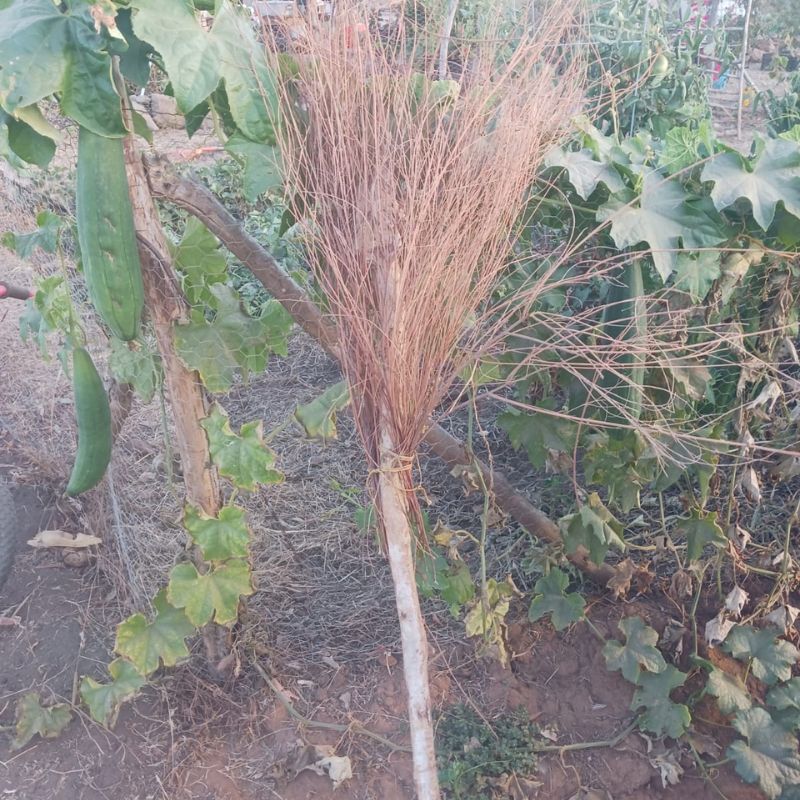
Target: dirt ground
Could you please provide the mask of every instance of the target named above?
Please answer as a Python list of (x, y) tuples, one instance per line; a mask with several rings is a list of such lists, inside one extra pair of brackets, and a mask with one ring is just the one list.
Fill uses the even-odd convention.
[[(293, 611), (254, 598), (241, 638), (263, 642), (253, 650), (303, 715), (318, 722), (355, 727), (334, 731), (297, 723), (245, 660), (238, 679), (221, 687), (203, 673), (202, 658), (160, 674), (144, 694), (123, 711), (113, 731), (106, 731), (80, 712), (57, 740), (35, 739), (19, 752), (10, 752), (8, 733), (0, 740), (0, 793), (21, 800), (143, 800), (155, 797), (176, 800), (297, 800), (333, 796), (330, 779), (299, 768), (308, 762), (308, 745), (326, 745), (352, 760), (353, 778), (335, 791), (340, 800), (413, 798), (409, 757), (357, 732), (355, 723), (404, 746), (404, 692), (390, 594), (379, 610), (373, 594), (349, 592), (350, 615), (319, 628), (312, 615), (322, 613), (313, 595), (328, 588), (311, 586), (301, 571), (314, 552), (307, 546), (294, 564), (283, 567), (283, 587), (294, 587)], [(41, 529), (86, 530), (96, 512), (60, 498), (59, 461), (44, 475), (40, 466), (44, 455), (35, 443), (21, 443), (19, 432), (50, 424), (60, 430), (51, 452), (69, 451), (72, 438), (70, 404), (57, 402), (65, 386), (52, 364), (44, 366), (16, 334), (19, 306), (0, 313), (3, 364), (31, 364), (1, 383), (0, 470), (16, 484), (20, 552), (14, 573), (0, 595), (0, 613), (17, 621), (0, 629), (0, 723), (11, 733), (15, 701), (24, 691), (38, 690), (44, 702), (74, 702), (79, 675), (101, 676), (108, 660), (113, 626), (128, 609), (118, 546), (111, 541), (84, 567), (68, 567), (58, 552), (31, 549), (24, 542)], [(631, 723), (631, 685), (605, 669), (598, 641), (584, 625), (557, 636), (547, 624), (528, 624), (522, 607), (513, 609), (509, 637), (513, 658), (509, 670), (481, 659), (441, 608), (427, 609), (434, 650), (432, 681), (438, 709), (467, 702), (489, 721), (522, 705), (557, 745), (613, 739)], [(649, 798), (755, 798), (761, 796), (729, 771), (700, 776), (684, 747), (632, 733), (613, 746), (543, 755), (534, 779), (499, 790), (495, 797), (638, 800)], [(363, 477), (360, 466), (347, 458), (349, 437), (343, 424), (342, 443), (320, 452), (300, 450), (294, 457), (278, 441), (274, 446), (296, 465), (316, 452), (319, 463), (287, 483), (288, 501), (296, 509), (288, 527), (315, 524), (298, 500), (332, 477), (355, 486)], [(612, 636), (619, 617), (636, 612), (660, 630), (667, 620), (653, 603), (615, 604), (598, 599), (589, 614), (597, 626)], [(303, 348), (274, 363), (267, 379), (288, 384), (287, 395), (315, 392), (314, 386), (300, 384), (298, 357), (308, 381), (308, 350)], [(356, 550), (348, 572), (365, 548), (345, 513), (332, 517), (343, 545)], [(371, 547), (367, 565), (355, 582), (378, 581), (388, 590), (384, 566)], [(678, 786), (663, 788), (659, 768), (664, 758), (677, 760), (686, 771)], [(8, 412), (23, 413), (27, 397), (28, 424), (8, 427)], [(234, 415), (242, 415), (243, 389), (226, 401)], [(332, 366), (318, 356), (319, 379), (329, 381)], [(132, 436), (148, 432), (134, 414)], [(303, 634), (287, 622), (293, 614), (309, 632)], [(331, 521), (318, 518), (320, 539)], [(14, 275), (25, 277), (25, 268), (14, 262)], [(276, 593), (259, 578), (265, 596)], [(337, 582), (347, 580), (332, 563)], [(271, 630), (270, 607), (275, 608), (275, 629)], [(433, 486), (444, 499), (448, 486)], [(726, 738), (711, 730), (723, 746)]]
[[(322, 449), (289, 427), (272, 440), (287, 481), (245, 499), (253, 528), (257, 592), (237, 632), (237, 677), (220, 686), (205, 672), (198, 642), (192, 662), (158, 673), (149, 687), (123, 710), (113, 731), (104, 730), (76, 706), (70, 726), (55, 740), (34, 739), (20, 751), (10, 751), (15, 702), (25, 691), (38, 691), (44, 702), (76, 703), (78, 679), (86, 673), (100, 679), (111, 656), (114, 626), (133, 610), (142, 610), (184, 547), (178, 529), (180, 494), (164, 482), (164, 433), (159, 403), (134, 406), (114, 457), (112, 479), (79, 503), (61, 497), (75, 439), (68, 383), (56, 360), (46, 363), (17, 335), (21, 305), (0, 306), (0, 474), (13, 483), (18, 514), (19, 554), (13, 575), (0, 593), (0, 615), (11, 620), (0, 631), (0, 795), (20, 800), (300, 800), (335, 797), (345, 800), (402, 800), (413, 797), (409, 755), (363, 734), (362, 727), (403, 748), (407, 746), (402, 668), (388, 572), (372, 541), (354, 528), (351, 501), (363, 485), (364, 472), (350, 422), (341, 419), (339, 441)], [(440, 603), (425, 608), (433, 646), (431, 680), (438, 711), (461, 702), (475, 709), (489, 722), (522, 706), (556, 746), (615, 740), (632, 723), (632, 685), (605, 668), (600, 643), (585, 624), (557, 635), (547, 623), (528, 623), (522, 604), (512, 607), (509, 626), (510, 668), (482, 659)], [(542, 754), (537, 773), (526, 780), (511, 778), (494, 792), (496, 798), (551, 800), (754, 800), (762, 796), (725, 766), (702, 775), (685, 744), (652, 740), (634, 731), (613, 744)], [(266, 375), (222, 398), (234, 424), (260, 417), (269, 431), (283, 423), (297, 402), (309, 401), (336, 379), (336, 367), (301, 335), (296, 335), (287, 358), (274, 358)], [(442, 467), (423, 462), (432, 513), (464, 526), (474, 524), (473, 503)], [(56, 528), (98, 534), (104, 543), (85, 563), (69, 567), (59, 551), (32, 549), (26, 543), (37, 531)], [(600, 598), (590, 602), (589, 618), (610, 637), (621, 617), (639, 613), (660, 632), (671, 619), (652, 599), (616, 604)], [(722, 760), (731, 729), (711, 711), (699, 715), (694, 742), (709, 761)], [(334, 791), (329, 777), (308, 770), (310, 746), (327, 746), (351, 760), (354, 776)], [(159, 139), (159, 149), (180, 160), (203, 159), (178, 131)], [(252, 665), (255, 660), (271, 675), (301, 715), (328, 728), (295, 720)], [(0, 275), (19, 283), (31, 282), (32, 271), (4, 250), (0, 252)], [(0, 231), (30, 226), (30, 215), (0, 202)], [(664, 786), (661, 775), (667, 761), (685, 770), (679, 784)], [(533, 501), (547, 510), (546, 485), (525, 485)], [(55, 269), (46, 259), (38, 268)]]

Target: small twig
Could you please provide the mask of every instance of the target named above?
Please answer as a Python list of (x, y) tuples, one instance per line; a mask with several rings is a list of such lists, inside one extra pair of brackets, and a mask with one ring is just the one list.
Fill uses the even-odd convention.
[(351, 732), (358, 733), (375, 740), (394, 751), (411, 752), (411, 747), (400, 745), (366, 728), (357, 721), (353, 720), (349, 725), (316, 721), (302, 715), (295, 707), (277, 683), (270, 676), (258, 662), (255, 658), (252, 663), (256, 670), (284, 707), (291, 717), (305, 726), (345, 733)]
[(533, 745), (534, 752), (557, 752), (562, 753), (596, 748), (615, 747), (634, 731), (638, 723), (638, 718), (614, 738), (606, 740), (600, 740), (561, 745)]

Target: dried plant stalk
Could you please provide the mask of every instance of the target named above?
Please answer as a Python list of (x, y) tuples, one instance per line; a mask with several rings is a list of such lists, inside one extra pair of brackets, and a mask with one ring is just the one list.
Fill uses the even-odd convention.
[(403, 13), (389, 36), (379, 36), (371, 27), (363, 4), (339, 4), (332, 20), (322, 21), (310, 16), (297, 40), (297, 69), (283, 94), (287, 110), (280, 143), (288, 181), (303, 203), (295, 210), (308, 229), (310, 261), (339, 330), (341, 362), (353, 392), (355, 419), (371, 472), (371, 486), (380, 514), (399, 614), (417, 795), (425, 800), (439, 797), (427, 672), (427, 639), (416, 590), (414, 521), (421, 532), (411, 470), (428, 420), (468, 358), (479, 349), (484, 328), (475, 321), (507, 265), (513, 227), (526, 202), (526, 192), (546, 152), (579, 105), (581, 64), (563, 58), (560, 46), (575, 25), (571, 7), (559, 3), (534, 31), (521, 27), (514, 42), (490, 36), (481, 41), (459, 43), (460, 72), (456, 81), (435, 81), (425, 73), (435, 68), (440, 20), (427, 20), (427, 32), (406, 24)]

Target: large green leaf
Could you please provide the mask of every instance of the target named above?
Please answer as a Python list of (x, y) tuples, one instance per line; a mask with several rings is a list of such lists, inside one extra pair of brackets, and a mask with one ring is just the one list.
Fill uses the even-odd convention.
[(797, 739), (775, 722), (764, 708), (755, 707), (738, 713), (732, 724), (747, 741), (737, 740), (727, 748), (727, 755), (734, 760), (736, 771), (748, 782), (757, 784), (770, 800), (777, 800), (786, 789), (800, 785), (800, 759), (797, 754)]
[(44, 738), (53, 738), (59, 735), (70, 721), (72, 715), (68, 705), (62, 703), (47, 707), (41, 706), (38, 692), (27, 692), (17, 701), (16, 708), (15, 735), (11, 744), (11, 749), (15, 750), (23, 747), (37, 734)]
[(148, 44), (137, 37), (133, 31), (132, 22), (132, 13), (130, 8), (118, 9), (115, 21), (118, 29), (124, 38), (127, 46), (120, 55), (120, 70), (125, 78), (142, 87), (146, 86), (150, 78), (150, 61), (149, 57), (153, 48)]
[[(0, 239), (3, 245), (14, 251), (17, 256), (26, 260), (30, 258), (37, 247), (48, 253), (54, 253), (58, 245), (59, 236), (64, 226), (64, 219), (49, 211), (42, 211), (36, 216), (37, 229), (32, 232), (24, 234), (9, 232), (4, 233)], [(58, 282), (63, 284), (63, 277)]]
[(681, 521), (676, 529), (687, 537), (687, 558), (692, 561), (700, 558), (706, 545), (711, 544), (718, 548), (727, 545), (727, 539), (717, 521), (717, 512), (711, 512), (705, 513), (695, 508), (689, 518)]
[(197, 370), (207, 388), (214, 393), (230, 390), (237, 373), (246, 380), (250, 374), (263, 371), (270, 352), (286, 354), (286, 338), (292, 325), (291, 316), (274, 300), (269, 301), (259, 318), (250, 317), (244, 310), (236, 292), (225, 284), (216, 283), (208, 287), (216, 309), (215, 317), (209, 322), (202, 314), (194, 315), (190, 322), (175, 326), (176, 350), (183, 361), (190, 369)]
[(142, 675), (148, 675), (157, 669), (160, 661), (166, 666), (174, 666), (179, 660), (188, 657), (189, 653), (184, 639), (195, 632), (195, 627), (187, 618), (186, 614), (168, 603), (165, 590), (161, 590), (152, 602), (157, 614), (152, 622), (148, 622), (144, 615), (139, 613), (133, 615), (118, 625), (115, 646), (115, 651), (129, 660)]
[(699, 303), (704, 299), (714, 282), (721, 275), (720, 253), (709, 250), (705, 250), (694, 253), (688, 253), (682, 252), (678, 254), (675, 266), (676, 272), (674, 282), (674, 288), (687, 292), (694, 303)]
[(233, 432), (227, 415), (219, 405), (215, 404), (208, 417), (201, 422), (207, 434), (211, 458), (221, 474), (233, 481), (239, 487), (253, 492), (259, 484), (279, 483), (283, 478), (282, 474), (273, 468), (275, 454), (264, 444), (261, 420), (242, 424), (239, 435)]
[(611, 670), (620, 670), (628, 681), (638, 684), (643, 669), (656, 673), (664, 671), (667, 665), (661, 653), (657, 648), (658, 634), (653, 628), (646, 626), (639, 616), (631, 616), (621, 620), (618, 625), (626, 638), (625, 644), (613, 640), (606, 642), (603, 652), (607, 668)]
[(616, 245), (621, 248), (632, 247), (642, 243), (648, 243), (657, 270), (663, 281), (667, 280), (675, 268), (677, 253), (681, 246), (690, 249), (710, 247), (718, 244), (728, 237), (724, 226), (714, 211), (685, 191), (680, 184), (656, 172), (648, 172), (644, 177), (640, 196), (624, 193), (614, 196), (598, 209), (597, 221), (611, 221), (611, 235)]
[(216, 237), (195, 217), (189, 216), (179, 244), (171, 248), (175, 266), (182, 277), (182, 287), (190, 304), (195, 305), (205, 304), (213, 306), (217, 298), (212, 294), (210, 287), (225, 281), (227, 269), (227, 260)]
[(686, 705), (673, 702), (670, 697), (671, 691), (683, 685), (688, 676), (671, 665), (667, 665), (660, 673), (646, 672), (639, 676), (639, 686), (634, 693), (631, 705), (632, 711), (642, 707), (646, 708), (639, 719), (640, 727), (659, 736), (665, 735), (677, 739), (684, 733), (691, 721), (691, 713)]
[(717, 699), (720, 710), (726, 714), (730, 714), (749, 709), (752, 705), (752, 699), (745, 685), (739, 678), (719, 669), (713, 669), (709, 675), (707, 683), (707, 691)]
[(277, 84), (272, 71), (266, 63), (264, 45), (257, 42), (248, 9), (237, 8), (225, 0), (217, 12), (212, 30), (212, 36), (216, 44), (221, 75), (224, 80), (230, 111), (239, 129), (247, 138), (257, 142), (275, 143), (275, 129), (279, 114)]
[(512, 410), (499, 414), (498, 423), (508, 435), (513, 447), (517, 449), (524, 448), (532, 465), (539, 468), (546, 465), (549, 451), (570, 452), (575, 449), (578, 427), (573, 423), (545, 413), (522, 413)]
[(88, 707), (91, 715), (95, 720), (107, 727), (113, 727), (121, 704), (133, 697), (146, 682), (145, 678), (139, 673), (131, 662), (124, 659), (118, 658), (111, 662), (108, 667), (111, 677), (111, 681), (107, 683), (99, 683), (92, 678), (86, 676), (81, 680), (80, 691), (81, 697)]
[(28, 112), (28, 117), (41, 116), (36, 106), (28, 106), (17, 110), (18, 117), (13, 116), (0, 109), (0, 128), (6, 127), (8, 145), (13, 153), (25, 162), (41, 167), (46, 167), (55, 153), (57, 134), (45, 135), (27, 122), (21, 116), (22, 112)]
[(252, 594), (251, 575), (249, 564), (243, 559), (235, 559), (214, 567), (203, 575), (199, 573), (193, 564), (185, 563), (176, 565), (171, 572), (167, 592), (168, 599), (174, 606), (184, 609), (187, 618), (199, 628), (214, 619), (220, 626), (235, 622), (238, 614), (239, 596)]
[(0, 103), (9, 113), (59, 92), (63, 112), (97, 134), (116, 137), (125, 135), (119, 100), (111, 81), (111, 60), (105, 49), (105, 40), (96, 32), (88, 6), (79, 4), (62, 14), (50, 0), (11, 0), (0, 7)]
[(625, 185), (620, 176), (609, 162), (595, 160), (591, 150), (585, 149), (578, 151), (568, 151), (558, 147), (550, 151), (545, 158), (545, 165), (549, 167), (560, 167), (566, 170), (569, 180), (576, 192), (582, 199), (587, 200), (594, 191), (599, 183), (603, 183), (612, 192), (618, 192), (625, 189)]
[(750, 668), (753, 675), (767, 684), (772, 685), (779, 681), (789, 680), (792, 675), (792, 669), (797, 663), (800, 656), (800, 651), (788, 641), (780, 638), (780, 631), (773, 627), (758, 629), (748, 625), (736, 625), (727, 636), (723, 645), (724, 649), (740, 661), (750, 661)]
[(179, 107), (184, 113), (194, 109), (215, 90), (220, 80), (219, 54), (210, 34), (200, 26), (191, 0), (133, 0), (133, 30), (139, 39), (150, 43), (161, 55)]
[(244, 161), (243, 188), (245, 199), (252, 203), (265, 194), (280, 189), (283, 185), (282, 163), (279, 149), (274, 145), (254, 142), (237, 133), (230, 137), (225, 144), (225, 149)]
[(772, 716), (781, 726), (787, 729), (800, 729), (800, 677), (795, 677), (785, 683), (774, 687), (768, 692), (766, 699), (767, 704), (773, 709)]
[(612, 546), (624, 551), (626, 545), (622, 537), (623, 526), (604, 505), (597, 494), (593, 492), (589, 496), (586, 504), (582, 505), (578, 512), (561, 518), (559, 524), (566, 549), (571, 554), (581, 545), (588, 549), (591, 559), (596, 563), (602, 563), (608, 550)]
[(349, 387), (347, 381), (340, 381), (327, 389), (319, 396), (309, 403), (297, 407), (294, 414), (295, 418), (303, 427), (308, 437), (325, 441), (336, 438), (337, 434), (336, 423), (336, 414), (348, 406), (350, 402)]
[(753, 216), (762, 229), (767, 230), (773, 221), (777, 203), (782, 201), (787, 211), (800, 218), (800, 144), (782, 139), (768, 139), (758, 157), (751, 161), (736, 153), (728, 152), (720, 154), (705, 166), (701, 176), (704, 181), (714, 181), (711, 196), (717, 209), (727, 208), (740, 198), (748, 199), (752, 207)]
[(184, 512), (183, 525), (195, 544), (199, 547), (205, 560), (210, 561), (223, 561), (233, 557), (244, 557), (248, 556), (249, 534), (244, 509), (234, 505), (223, 506), (216, 517), (207, 515), (199, 509), (187, 504)]
[(578, 593), (571, 593), (565, 592), (569, 582), (568, 576), (560, 569), (552, 568), (548, 574), (537, 580), (534, 589), (536, 593), (529, 608), (529, 619), (534, 622), (547, 614), (551, 614), (551, 621), (555, 630), (560, 631), (583, 618), (585, 603), (584, 598)]

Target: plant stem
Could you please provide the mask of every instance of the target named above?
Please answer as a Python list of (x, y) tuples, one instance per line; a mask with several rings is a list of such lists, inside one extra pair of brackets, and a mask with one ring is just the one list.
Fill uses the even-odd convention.
[(575, 751), (605, 747), (615, 747), (634, 731), (638, 724), (638, 718), (614, 738), (604, 740), (600, 740), (584, 742), (580, 742), (564, 745), (537, 745), (535, 744), (533, 748), (535, 752), (557, 752), (561, 753)]
[(418, 800), (439, 800), (440, 795), (435, 751), (428, 672), (428, 642), (417, 591), (412, 542), (413, 534), (409, 520), (404, 472), (409, 468), (398, 460), (385, 415), (380, 434), (381, 463), (378, 478), (378, 491), (382, 521), (386, 539), (387, 554), (393, 580), (400, 628), (415, 784)]

